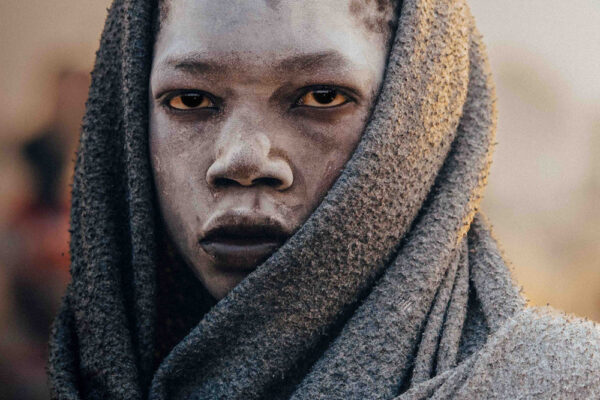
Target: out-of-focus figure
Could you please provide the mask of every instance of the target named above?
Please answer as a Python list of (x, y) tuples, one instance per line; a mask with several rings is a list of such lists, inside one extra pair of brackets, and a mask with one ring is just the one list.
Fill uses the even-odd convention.
[(47, 344), (50, 327), (69, 279), (68, 229), (69, 217), (69, 196), (72, 168), (89, 82), (88, 72), (62, 70), (57, 79), (54, 117), (47, 127), (23, 144), (20, 153), (27, 166), (31, 191), (12, 206), (12, 215), (8, 225), (8, 232), (2, 233), (3, 274), (0, 283), (4, 306), (3, 321), (4, 327), (0, 342), (0, 391), (2, 398), (31, 400), (48, 398), (45, 368), (47, 357)]

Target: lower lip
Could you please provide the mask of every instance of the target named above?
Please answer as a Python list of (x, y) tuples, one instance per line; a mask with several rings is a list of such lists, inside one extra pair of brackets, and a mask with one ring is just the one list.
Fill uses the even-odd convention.
[(258, 242), (254, 241), (245, 243), (242, 241), (202, 241), (200, 244), (204, 251), (214, 257), (218, 265), (221, 269), (248, 270), (252, 270), (271, 255), (282, 243), (281, 242), (271, 241)]

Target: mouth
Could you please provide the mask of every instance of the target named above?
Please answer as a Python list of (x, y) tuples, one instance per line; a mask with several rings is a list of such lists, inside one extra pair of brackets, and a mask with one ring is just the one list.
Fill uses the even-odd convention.
[(265, 260), (286, 241), (290, 235), (279, 222), (266, 218), (254, 218), (246, 216), (233, 215), (218, 219), (199, 241), (201, 248), (215, 259), (219, 268), (226, 270), (251, 270)]

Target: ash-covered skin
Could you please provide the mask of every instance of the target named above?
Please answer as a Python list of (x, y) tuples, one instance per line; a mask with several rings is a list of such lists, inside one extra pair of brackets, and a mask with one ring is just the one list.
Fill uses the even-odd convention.
[[(352, 10), (355, 0), (307, 1), (283, 0), (276, 2), (251, 1), (168, 0), (168, 17), (163, 19), (155, 45), (150, 85), (150, 151), (159, 204), (168, 233), (185, 260), (215, 298), (220, 299), (249, 273), (256, 265), (232, 268), (205, 251), (199, 244), (214, 219), (227, 214), (259, 216), (277, 222), (290, 234), (302, 224), (320, 202), (337, 177), (358, 143), (383, 77), (388, 50), (389, 32), (370, 29)], [(326, 87), (342, 95), (346, 102), (337, 106), (321, 108), (298, 103), (314, 87)], [(172, 109), (172, 98), (190, 91), (205, 93), (211, 100), (210, 107), (182, 111)]]
[[(403, 0), (353, 0), (350, 4), (350, 12), (366, 26), (369, 30), (390, 36), (394, 32), (397, 25), (397, 17), (402, 1)], [(169, 15), (169, 5), (172, 0), (159, 0), (157, 9), (158, 13), (155, 28), (158, 31)], [(280, 4), (282, 0), (264, 0), (265, 4), (272, 9), (276, 9)]]
[(397, 23), (397, 14), (401, 1), (402, 0), (353, 0), (350, 5), (350, 12), (366, 26), (368, 30), (382, 34), (389, 34), (394, 31)]

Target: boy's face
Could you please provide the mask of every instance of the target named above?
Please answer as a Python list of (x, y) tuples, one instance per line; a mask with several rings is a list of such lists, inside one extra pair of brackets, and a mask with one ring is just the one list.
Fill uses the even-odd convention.
[(360, 138), (384, 73), (389, 35), (387, 29), (375, 30), (365, 20), (389, 17), (365, 0), (270, 0), (169, 0), (169, 13), (156, 40), (150, 83), (150, 154), (160, 208), (170, 237), (186, 261), (215, 298), (220, 299), (283, 243), (308, 217), (324, 196), (351, 155)]

